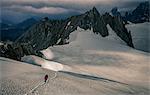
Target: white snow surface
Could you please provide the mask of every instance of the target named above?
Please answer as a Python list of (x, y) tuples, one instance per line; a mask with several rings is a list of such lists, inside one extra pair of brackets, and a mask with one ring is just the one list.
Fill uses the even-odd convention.
[(48, 48), (46, 49), (41, 51), (41, 52), (44, 56), (44, 58), (48, 60), (52, 60), (54, 57), (54, 55), (52, 51), (50, 51), (52, 50)]
[(69, 42), (75, 41), (77, 37), (78, 32), (77, 31), (73, 31), (75, 32), (70, 33), (69, 38)]
[(41, 67), (47, 69), (55, 71), (58, 71), (63, 70), (63, 65), (57, 62), (46, 60), (42, 58), (32, 55), (27, 56), (22, 57), (21, 61), (22, 60), (24, 62), (31, 63), (29, 64), (41, 65)]
[(56, 78), (41, 86), (36, 89), (34, 93), (31, 93), (31, 95), (149, 95), (150, 88), (149, 87), (149, 80), (150, 72), (149, 67), (150, 65), (149, 60), (150, 58), (148, 53), (133, 49), (123, 44), (116, 40), (111, 41), (110, 38), (104, 38), (99, 35), (94, 34), (91, 29), (86, 31), (78, 27), (78, 29), (73, 33), (75, 34), (71, 34), (70, 38), (73, 39), (69, 44), (51, 47), (48, 48), (53, 52), (55, 58), (51, 61), (37, 57), (32, 55), (23, 57), (22, 60), (23, 61), (40, 65), (44, 68), (27, 64), (20, 64), (23, 62), (19, 62), (4, 58), (0, 58), (0, 64), (2, 68), (0, 68), (1, 74), (1, 78), (0, 83), (2, 86), (0, 89), (0, 94), (5, 95), (23, 95), (32, 89), (36, 87), (39, 82), (43, 81), (43, 75), (48, 74), (51, 78), (55, 75), (52, 71), (66, 71), (70, 73), (57, 72), (58, 74)]
[(129, 49), (133, 49), (131, 48), (126, 45), (124, 45), (124, 42), (116, 36), (115, 32), (114, 34), (110, 27), (108, 25), (110, 36), (106, 37), (101, 37), (101, 35), (99, 34), (94, 34), (92, 29), (90, 30), (85, 30), (79, 27), (75, 31), (71, 33), (70, 38), (71, 39), (73, 39), (68, 46), (73, 46), (71, 47), (75, 46), (76, 48), (76, 46), (86, 49), (96, 49), (100, 50), (98, 49), (105, 50), (117, 50), (117, 51), (121, 49), (125, 49), (123, 48), (125, 47)]
[(150, 44), (149, 46), (150, 42), (150, 22), (144, 22), (146, 23), (134, 24), (130, 24), (126, 26), (128, 30), (130, 30), (132, 35), (133, 43), (136, 49), (148, 52), (150, 52)]
[(129, 24), (134, 24), (132, 22), (128, 21), (126, 22)]
[(4, 43), (0, 42), (0, 45), (4, 45)]
[(70, 21), (66, 24), (68, 25), (64, 28), (67, 29), (68, 27), (71, 23), (71, 21)]

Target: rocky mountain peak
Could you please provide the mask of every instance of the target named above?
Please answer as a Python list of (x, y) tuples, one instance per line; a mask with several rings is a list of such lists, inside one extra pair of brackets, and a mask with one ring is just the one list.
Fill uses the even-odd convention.
[(143, 2), (138, 5), (131, 13), (126, 12), (126, 16), (124, 18), (129, 21), (134, 23), (138, 23), (149, 22), (150, 18), (150, 12), (149, 14), (150, 10), (149, 3), (150, 5), (149, 1), (145, 1), (147, 2)]
[(93, 13), (95, 14), (99, 14), (99, 13), (96, 7), (94, 6), (92, 9)]
[(50, 19), (47, 17), (45, 17), (41, 20), (44, 21), (48, 21)]
[(121, 16), (120, 12), (119, 12), (117, 7), (114, 7), (111, 11), (112, 15), (115, 16)]
[(100, 16), (100, 14), (96, 7), (94, 7), (89, 11), (87, 12), (89, 15), (96, 16)]
[(150, 9), (149, 8), (149, 2), (147, 1), (145, 2), (143, 2), (138, 5), (140, 6), (136, 6), (138, 7), (131, 13), (134, 14), (138, 14), (136, 15), (140, 14), (138, 15), (146, 14), (144, 15), (149, 14)]

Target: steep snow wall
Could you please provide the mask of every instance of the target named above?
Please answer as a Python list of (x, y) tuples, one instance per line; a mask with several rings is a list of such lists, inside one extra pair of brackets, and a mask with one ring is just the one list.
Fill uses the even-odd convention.
[(135, 24), (130, 24), (126, 26), (128, 30), (130, 30), (132, 35), (133, 43), (136, 49), (148, 52), (150, 52), (150, 47), (149, 46), (150, 40), (149, 36), (150, 38), (150, 30), (149, 25), (150, 27), (150, 22), (145, 22), (147, 23)]

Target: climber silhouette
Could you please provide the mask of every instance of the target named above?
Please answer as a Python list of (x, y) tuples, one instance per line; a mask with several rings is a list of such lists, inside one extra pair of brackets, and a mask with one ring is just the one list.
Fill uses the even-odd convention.
[(45, 75), (44, 80), (44, 82), (46, 82), (48, 78), (48, 75)]

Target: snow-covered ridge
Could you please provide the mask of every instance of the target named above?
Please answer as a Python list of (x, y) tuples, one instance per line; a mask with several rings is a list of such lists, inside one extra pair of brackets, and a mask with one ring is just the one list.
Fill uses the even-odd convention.
[[(77, 44), (77, 42), (80, 43), (86, 44), (86, 41), (88, 45), (89, 43), (89, 47), (91, 43), (97, 43), (97, 45), (106, 46), (104, 45), (105, 43), (103, 42), (110, 43), (112, 45), (114, 44), (118, 44), (126, 46), (126, 43), (115, 33), (110, 26), (110, 25), (107, 24), (107, 30), (108, 28), (109, 35), (105, 37), (104, 38), (97, 34), (94, 34), (93, 31), (92, 27), (91, 30), (85, 30), (79, 27), (77, 27), (77, 30), (76, 30), (70, 34), (69, 38), (69, 42), (71, 43), (75, 41)], [(149, 22), (145, 22), (147, 23), (135, 24), (131, 23), (127, 25), (126, 24), (126, 28), (130, 31), (131, 31), (133, 42), (134, 46), (135, 44), (135, 49), (144, 51), (149, 52), (150, 52), (149, 44), (150, 40), (149, 38), (150, 34), (149, 31), (150, 33), (149, 29), (150, 30), (148, 26), (150, 26), (150, 23)], [(89, 38), (92, 42), (88, 41)], [(94, 39), (99, 39), (100, 41), (97, 40), (97, 41)], [(86, 48), (86, 45), (85, 46)]]
[[(126, 45), (126, 43), (118, 36), (117, 35), (107, 23), (107, 27), (109, 34), (109, 35), (105, 37), (103, 37), (99, 34), (94, 34), (93, 29), (92, 27), (91, 30), (87, 29), (89, 30), (85, 30), (79, 27), (77, 27), (77, 30), (76, 30), (70, 34), (69, 38), (69, 42), (75, 42), (73, 41), (78, 42), (76, 41), (81, 42), (83, 42), (84, 45), (84, 40), (86, 44), (86, 40), (90, 39), (91, 41), (92, 39), (92, 43), (96, 43), (100, 44), (102, 42), (100, 41), (98, 42), (98, 40), (104, 40), (105, 40), (105, 41), (110, 43), (110, 42), (119, 44)], [(96, 38), (97, 40), (97, 41), (95, 40)], [(89, 43), (90, 45), (90, 40)]]

